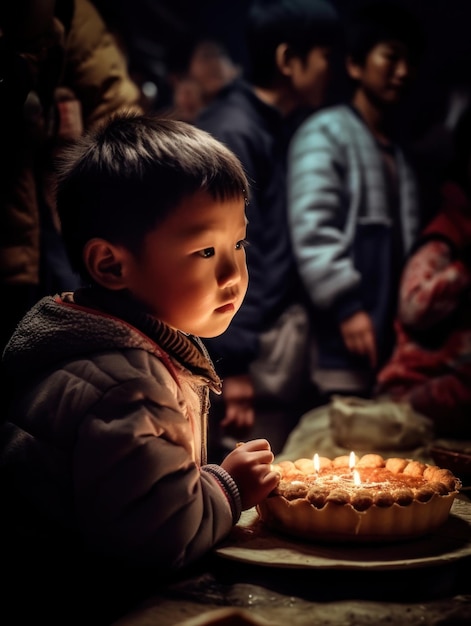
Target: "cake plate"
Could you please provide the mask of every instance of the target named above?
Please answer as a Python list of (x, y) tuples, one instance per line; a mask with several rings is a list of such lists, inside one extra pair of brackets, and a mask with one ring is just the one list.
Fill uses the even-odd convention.
[(240, 562), (272, 567), (304, 569), (361, 570), (392, 570), (406, 568), (421, 568), (450, 563), (471, 555), (471, 501), (457, 497), (453, 503), (449, 517), (443, 525), (431, 533), (418, 538), (393, 543), (355, 544), (317, 543), (305, 541), (270, 530), (259, 519), (255, 508), (244, 512), (228, 539), (216, 548), (215, 553), (220, 557)]

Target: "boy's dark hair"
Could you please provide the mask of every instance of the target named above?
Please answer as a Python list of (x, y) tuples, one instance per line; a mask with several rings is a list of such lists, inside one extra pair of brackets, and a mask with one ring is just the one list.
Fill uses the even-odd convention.
[(252, 0), (247, 14), (246, 35), (246, 40), (250, 69), (250, 79), (256, 86), (267, 87), (272, 85), (277, 74), (276, 59), (276, 48), (283, 43), (288, 44), (294, 54), (304, 59), (314, 47), (332, 46), (336, 41), (341, 33), (340, 17), (334, 6), (327, 0)]
[(182, 121), (161, 118), (156, 115), (139, 115), (133, 112), (114, 116), (97, 130), (89, 132), (63, 154), (58, 164), (57, 206), (64, 241), (72, 266), (86, 280), (90, 280), (82, 259), (83, 246), (91, 239), (97, 237), (126, 246), (133, 254), (138, 254), (144, 236), (159, 224), (183, 198), (204, 190), (214, 199), (223, 200), (241, 197), (248, 201), (248, 183), (242, 165), (233, 153), (208, 133)]
[(417, 62), (424, 48), (424, 34), (420, 23), (417, 17), (403, 5), (397, 2), (392, 2), (376, 0), (357, 7), (349, 16), (346, 21), (345, 34), (346, 53), (352, 58), (353, 62), (364, 65), (367, 56), (374, 47), (382, 42), (396, 40), (406, 45), (412, 62)]

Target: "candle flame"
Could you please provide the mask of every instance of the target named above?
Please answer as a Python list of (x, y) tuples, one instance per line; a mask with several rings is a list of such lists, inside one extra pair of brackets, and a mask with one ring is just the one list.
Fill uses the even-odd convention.
[(351, 470), (355, 467), (356, 461), (355, 453), (352, 451), (350, 452), (349, 461), (349, 467)]
[(361, 485), (361, 479), (358, 470), (354, 469), (353, 470), (353, 479), (354, 485), (359, 486)]
[(318, 473), (320, 469), (320, 462), (318, 453), (315, 453), (313, 459), (313, 463), (315, 472)]

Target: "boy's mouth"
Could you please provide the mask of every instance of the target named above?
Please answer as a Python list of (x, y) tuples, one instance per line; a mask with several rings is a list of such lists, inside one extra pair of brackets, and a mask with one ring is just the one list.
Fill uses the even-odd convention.
[(231, 302), (221, 306), (215, 309), (218, 312), (225, 313), (223, 312), (233, 311), (235, 307), (234, 308), (234, 303)]

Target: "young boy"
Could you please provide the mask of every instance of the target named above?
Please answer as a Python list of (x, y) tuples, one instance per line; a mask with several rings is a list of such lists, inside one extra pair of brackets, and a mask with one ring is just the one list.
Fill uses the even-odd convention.
[(61, 165), (57, 201), (64, 239), (72, 264), (89, 287), (40, 300), (20, 323), (5, 350), (4, 361), (12, 385), (12, 411), (5, 427), (1, 454), (4, 520), (12, 531), (52, 550), (80, 547), (94, 556), (111, 557), (120, 567), (145, 568), (167, 574), (196, 561), (227, 535), (243, 511), (255, 505), (277, 485), (278, 475), (270, 468), (273, 457), (268, 441), (261, 439), (240, 444), (220, 465), (204, 465), (209, 388), (219, 393), (222, 385), (199, 338), (223, 334), (243, 301), (248, 281), (245, 254), (247, 181), (237, 157), (208, 134), (183, 122), (127, 114), (114, 119), (70, 148)]
[(420, 219), (417, 181), (398, 138), (395, 113), (413, 79), (422, 45), (421, 30), (415, 17), (400, 5), (386, 2), (365, 4), (350, 18), (346, 30), (346, 68), (353, 85), (350, 103), (326, 108), (305, 120), (291, 140), (288, 162), (288, 197), (291, 234), (299, 269), (311, 301), (316, 348), (315, 382), (326, 401), (332, 393), (371, 395), (377, 369), (389, 356), (394, 340), (393, 324), (399, 280), (405, 257), (418, 234)]

